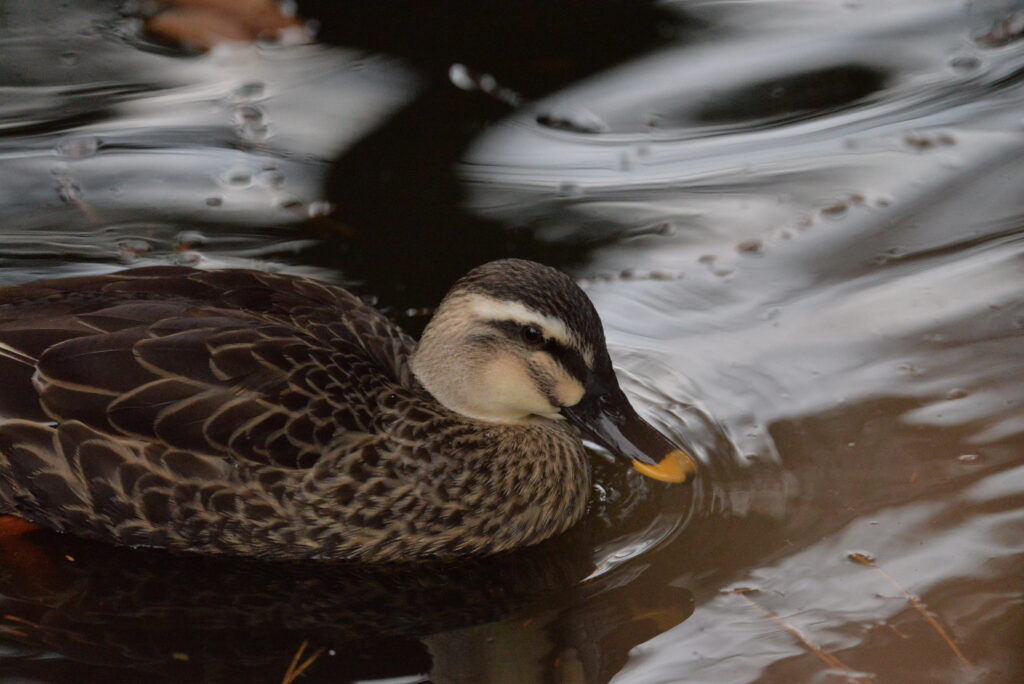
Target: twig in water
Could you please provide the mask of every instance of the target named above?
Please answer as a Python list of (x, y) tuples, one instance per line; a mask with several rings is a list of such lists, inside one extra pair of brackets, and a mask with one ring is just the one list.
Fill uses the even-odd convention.
[(297, 678), (317, 660), (324, 650), (322, 647), (317, 650), (310, 656), (300, 663), (300, 660), (308, 645), (308, 641), (303, 641), (294, 656), (289, 666), (282, 679), (281, 684), (293, 684)]
[(786, 631), (830, 668), (843, 672), (846, 680), (860, 684), (870, 684), (871, 680), (858, 675), (834, 655), (826, 652), (807, 638), (803, 633), (776, 614), (749, 598), (746, 594), (753, 590), (747, 589), (738, 589), (731, 592), (744, 600)]
[(876, 571), (889, 583), (898, 590), (936, 632), (948, 646), (963, 665), (970, 670), (974, 670), (974, 665), (968, 660), (956, 644), (934, 617), (928, 611), (924, 604), (901, 585), (890, 575), (876, 565), (874, 561), (863, 553), (851, 552), (847, 556), (852, 560)]

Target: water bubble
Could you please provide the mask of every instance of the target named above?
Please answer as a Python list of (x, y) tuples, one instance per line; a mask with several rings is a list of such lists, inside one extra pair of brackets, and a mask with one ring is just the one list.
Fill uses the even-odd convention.
[(609, 127), (601, 118), (594, 113), (586, 109), (570, 110), (555, 109), (549, 112), (539, 114), (536, 118), (537, 123), (548, 128), (586, 134), (597, 134), (607, 132)]
[(849, 209), (849, 205), (844, 201), (839, 201), (820, 210), (821, 214), (827, 217), (834, 218), (841, 217)]
[(657, 128), (661, 125), (662, 119), (662, 115), (655, 113), (649, 113), (642, 118), (643, 124), (647, 127), (651, 129)]
[(236, 188), (242, 188), (250, 186), (253, 181), (253, 176), (250, 170), (242, 168), (229, 169), (221, 174), (219, 177), (220, 184)]
[(270, 188), (276, 188), (280, 187), (284, 184), (285, 178), (284, 174), (282, 172), (275, 170), (266, 170), (261, 172), (257, 175), (255, 180), (259, 185)]
[(135, 238), (127, 238), (117, 241), (118, 257), (122, 263), (129, 264), (136, 262), (140, 255), (147, 253), (152, 249), (152, 245), (146, 240)]
[(883, 265), (898, 261), (907, 255), (907, 250), (904, 248), (896, 246), (888, 249), (881, 254), (873, 258), (873, 263)]
[(904, 142), (908, 145), (916, 149), (923, 150), (931, 148), (934, 144), (929, 137), (918, 134), (909, 134), (904, 137)]
[(981, 456), (977, 454), (962, 454), (957, 457), (957, 460), (962, 463), (969, 464), (978, 464), (981, 460)]
[(763, 250), (764, 246), (762, 240), (754, 238), (750, 239), (744, 240), (737, 244), (737, 252), (749, 254), (760, 254)]
[(449, 79), (451, 83), (461, 90), (482, 92), (513, 107), (519, 107), (522, 103), (522, 97), (516, 92), (508, 88), (502, 87), (493, 75), (474, 71), (460, 63), (453, 63), (449, 69)]
[(175, 238), (175, 248), (179, 250), (190, 249), (195, 246), (200, 246), (204, 245), (208, 242), (208, 238), (199, 231), (190, 230), (178, 233)]
[(953, 70), (961, 72), (967, 72), (977, 70), (981, 65), (981, 61), (978, 57), (971, 55), (959, 55), (949, 59), (949, 65)]
[(498, 85), (496, 80), (491, 74), (482, 74), (478, 80), (478, 84), (481, 90), (489, 93), (495, 91)]
[(952, 388), (946, 393), (945, 398), (948, 400), (953, 400), (967, 397), (969, 394), (966, 390), (959, 388)]
[(196, 266), (200, 264), (202, 260), (202, 255), (194, 251), (184, 251), (174, 254), (173, 261), (178, 264), (188, 266)]
[(328, 215), (334, 211), (334, 205), (327, 201), (319, 200), (309, 203), (307, 209), (307, 213), (310, 218), (322, 217)]
[(257, 100), (263, 98), (266, 92), (266, 87), (263, 82), (255, 81), (244, 83), (236, 87), (232, 94), (233, 99), (239, 102), (248, 102)]
[(223, 198), (215, 196), (212, 196), (205, 199), (205, 204), (210, 207), (217, 207), (223, 205)]
[(917, 150), (922, 151), (931, 149), (939, 145), (950, 146), (955, 144), (955, 138), (948, 133), (942, 132), (933, 135), (925, 133), (909, 133), (904, 138), (904, 142), (909, 146)]
[(239, 136), (250, 142), (258, 143), (267, 141), (271, 136), (271, 128), (267, 125), (255, 123), (246, 123), (239, 127)]
[(453, 63), (449, 69), (449, 81), (456, 87), (463, 90), (470, 91), (476, 89), (476, 79), (472, 77), (469, 70), (464, 64), (458, 63)]
[(461, 90), (470, 91), (474, 91), (478, 90), (487, 93), (493, 94), (498, 90), (499, 86), (497, 80), (491, 74), (483, 73), (479, 73), (460, 63), (453, 63), (449, 69), (449, 79), (452, 84)]
[(925, 374), (925, 369), (910, 363), (901, 363), (896, 366), (897, 372), (914, 377), (920, 377)]
[(264, 119), (264, 112), (259, 107), (251, 106), (242, 106), (235, 109), (234, 114), (235, 119), (239, 124), (254, 123), (261, 123)]
[(56, 149), (57, 153), (63, 156), (73, 159), (80, 159), (92, 156), (98, 151), (101, 143), (100, 139), (94, 136), (76, 136), (63, 139), (57, 144)]

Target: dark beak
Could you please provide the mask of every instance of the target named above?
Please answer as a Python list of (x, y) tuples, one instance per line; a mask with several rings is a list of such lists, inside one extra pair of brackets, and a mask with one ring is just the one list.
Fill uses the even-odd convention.
[(665, 482), (682, 482), (696, 473), (696, 464), (693, 458), (673, 444), (652, 426), (641, 418), (629, 403), (622, 390), (616, 386), (604, 392), (588, 392), (578, 404), (560, 409), (562, 414), (581, 431), (584, 437), (601, 445), (617, 456), (631, 460), (634, 468), (646, 476)]

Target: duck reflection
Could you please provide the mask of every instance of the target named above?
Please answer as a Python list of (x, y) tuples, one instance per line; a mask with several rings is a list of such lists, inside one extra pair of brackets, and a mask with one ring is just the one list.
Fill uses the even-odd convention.
[(607, 493), (593, 501), (587, 519), (564, 535), (520, 551), (454, 563), (371, 565), (336, 563), (271, 563), (236, 559), (178, 556), (155, 550), (115, 548), (41, 530), (10, 529), (0, 540), (0, 637), (11, 652), (0, 667), (37, 681), (125, 681), (280, 682), (300, 644), (308, 641), (307, 656), (322, 647), (324, 651), (301, 679), (310, 682), (428, 675), (433, 682), (530, 681), (606, 681), (622, 667), (631, 648), (686, 619), (693, 609), (691, 593), (668, 585), (668, 578), (652, 575), (643, 557), (602, 574), (596, 572), (595, 547), (614, 557), (633, 538), (649, 539), (676, 528), (680, 508), (693, 502), (663, 495), (665, 488), (602, 464), (598, 478), (607, 483)]
[(4, 639), (64, 656), (45, 655), (32, 665), (17, 659), (18, 675), (44, 680), (134, 681), (143, 674), (168, 681), (279, 681), (301, 642), (328, 649), (309, 672), (309, 681), (333, 681), (430, 673), (433, 682), (542, 681), (550, 673), (562, 673), (565, 681), (606, 681), (624, 665), (629, 649), (688, 618), (694, 604), (688, 592), (672, 588), (652, 594), (643, 582), (611, 589), (605, 581), (584, 591), (576, 586), (590, 567), (586, 554), (538, 548), (522, 553), (456, 565), (377, 568), (315, 564), (273, 564), (176, 557), (153, 551), (111, 551), (96, 544), (40, 532), (21, 537), (19, 559), (30, 567), (7, 566), (1, 577)]

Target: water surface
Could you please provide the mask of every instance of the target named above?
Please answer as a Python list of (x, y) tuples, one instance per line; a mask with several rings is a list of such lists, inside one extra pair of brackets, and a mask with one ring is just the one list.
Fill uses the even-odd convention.
[(645, 416), (691, 447), (704, 466), (694, 486), (658, 486), (597, 458), (599, 485), (588, 520), (566, 536), (520, 553), (453, 566), (388, 571), (178, 559), (40, 534), (3, 544), (0, 675), (7, 682), (280, 681), (301, 642), (326, 649), (299, 681), (572, 682), (1014, 682), (1024, 675), (1024, 157), (1024, 6), (1014, 2), (691, 2), (500, 21), (502, 15), (442, 16), (446, 31), (409, 31), (423, 16), (346, 8), (333, 17), (320, 3), (299, 3), (334, 44), (237, 46), (197, 57), (142, 37), (134, 5), (95, 0), (0, 5), (0, 284), (168, 263), (257, 268), (314, 276), (365, 294), (414, 333), (455, 277), (486, 259), (516, 255), (557, 265), (579, 278), (601, 313), (623, 384)]

